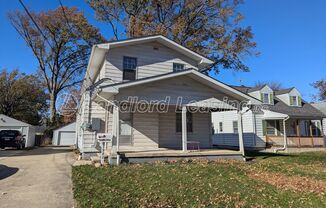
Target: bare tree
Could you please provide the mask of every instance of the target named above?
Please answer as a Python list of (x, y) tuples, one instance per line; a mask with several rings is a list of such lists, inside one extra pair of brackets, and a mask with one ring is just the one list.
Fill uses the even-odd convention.
[(259, 81), (255, 83), (254, 87), (262, 87), (266, 85), (267, 85), (273, 90), (280, 90), (285, 88), (283, 86), (282, 83), (276, 81), (262, 82), (264, 81)]
[(83, 81), (83, 75), (87, 65), (87, 61), (93, 44), (106, 41), (100, 34), (98, 30), (88, 23), (82, 12), (79, 12), (76, 8), (60, 7), (54, 10), (38, 12), (24, 12), (18, 11), (9, 13), (9, 18), (12, 24), (17, 31), (26, 42), (31, 49), (39, 64), (39, 73), (42, 77), (45, 85), (48, 91), (50, 102), (50, 121), (54, 123), (56, 115), (56, 103), (58, 95), (61, 92), (75, 86)]

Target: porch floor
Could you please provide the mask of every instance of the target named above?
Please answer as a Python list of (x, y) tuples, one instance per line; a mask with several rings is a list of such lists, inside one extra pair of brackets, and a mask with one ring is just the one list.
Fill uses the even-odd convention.
[(121, 157), (122, 161), (127, 162), (133, 163), (133, 162), (137, 163), (148, 162), (159, 161), (157, 160), (166, 161), (184, 159), (205, 159), (209, 160), (224, 159), (228, 159), (243, 160), (242, 154), (238, 151), (232, 150), (210, 149), (192, 150), (184, 152), (181, 150), (174, 150), (170, 149), (166, 150), (162, 150), (158, 150), (130, 151), (120, 151), (119, 154)]

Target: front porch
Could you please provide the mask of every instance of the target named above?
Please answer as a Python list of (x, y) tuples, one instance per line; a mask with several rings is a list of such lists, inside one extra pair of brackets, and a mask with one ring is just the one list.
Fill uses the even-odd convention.
[(121, 151), (119, 152), (121, 159), (122, 163), (139, 163), (159, 161), (173, 161), (183, 159), (199, 159), (210, 160), (225, 159), (240, 160), (244, 160), (241, 152), (235, 150), (213, 149), (202, 149), (194, 151), (187, 151), (167, 149), (162, 149), (147, 151)]
[(318, 147), (326, 147), (325, 137), (323, 129), (323, 125), (322, 120), (318, 120), (315, 118), (292, 118), (284, 120), (265, 120), (264, 127), (264, 132), (266, 139), (266, 144), (268, 148), (272, 146), (277, 147), (283, 146), (292, 147), (300, 147), (298, 148), (305, 147), (311, 148)]

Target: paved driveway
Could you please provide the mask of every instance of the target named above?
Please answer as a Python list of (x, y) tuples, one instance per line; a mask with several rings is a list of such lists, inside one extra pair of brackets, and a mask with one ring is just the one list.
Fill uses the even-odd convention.
[(74, 161), (71, 149), (67, 147), (48, 147), (44, 148), (38, 148), (31, 150), (25, 150), (21, 151), (15, 150), (0, 150), (0, 207), (4, 207), (8, 208), (15, 207), (27, 207), (43, 208), (49, 207), (68, 208), (73, 207), (73, 198), (71, 176), (71, 165)]

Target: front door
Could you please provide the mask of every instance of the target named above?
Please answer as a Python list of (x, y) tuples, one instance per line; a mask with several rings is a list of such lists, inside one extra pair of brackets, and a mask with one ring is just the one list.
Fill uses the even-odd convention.
[(132, 113), (128, 112), (121, 112), (119, 116), (120, 118), (120, 134), (119, 138), (120, 142), (120, 145), (132, 145)]

